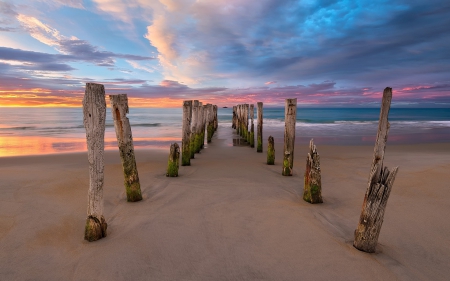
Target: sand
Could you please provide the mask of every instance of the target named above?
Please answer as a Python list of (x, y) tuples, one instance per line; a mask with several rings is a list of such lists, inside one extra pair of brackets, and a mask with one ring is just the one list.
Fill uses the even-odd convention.
[(179, 178), (166, 178), (165, 173), (168, 151), (152, 150), (137, 150), (136, 155), (144, 200), (137, 203), (126, 203), (118, 150), (105, 152), (104, 215), (108, 224), (108, 237), (92, 243), (83, 240), (89, 178), (86, 153), (0, 158), (0, 280), (448, 280), (450, 275), (450, 199), (450, 144), (387, 146), (385, 163), (389, 168), (397, 164), (400, 168), (388, 203), (376, 253), (370, 254), (358, 251), (352, 246), (353, 234), (359, 218), (374, 148), (367, 146), (317, 146), (321, 159), (324, 204), (311, 205), (302, 200), (303, 176), (308, 146), (296, 146), (293, 177), (281, 177), (281, 142), (276, 143), (276, 166), (265, 165), (266, 155), (248, 147), (232, 146), (232, 129), (221, 127), (213, 140), (192, 162), (191, 167), (180, 167)]

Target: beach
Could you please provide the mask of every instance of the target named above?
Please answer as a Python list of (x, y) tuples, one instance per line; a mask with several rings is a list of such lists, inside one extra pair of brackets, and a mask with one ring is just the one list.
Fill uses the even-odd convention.
[(450, 211), (450, 143), (390, 145), (388, 138), (384, 164), (389, 167), (400, 166), (387, 206), (376, 252), (372, 254), (361, 252), (352, 246), (353, 234), (359, 219), (372, 160), (373, 145), (316, 145), (321, 158), (323, 204), (310, 204), (302, 200), (304, 171), (308, 146), (296, 144), (293, 177), (281, 176), (282, 139), (276, 139), (276, 157), (274, 166), (265, 165), (267, 143), (262, 154), (247, 146), (233, 146), (233, 129), (222, 124), (213, 139), (191, 162), (191, 166), (180, 167), (178, 178), (165, 177), (168, 149), (136, 149), (136, 157), (143, 197), (141, 202), (127, 203), (118, 149), (105, 151), (104, 216), (108, 224), (107, 237), (92, 243), (83, 240), (89, 182), (87, 154), (83, 152), (30, 156), (0, 157), (0, 280), (331, 280), (448, 280), (450, 251), (448, 215)]

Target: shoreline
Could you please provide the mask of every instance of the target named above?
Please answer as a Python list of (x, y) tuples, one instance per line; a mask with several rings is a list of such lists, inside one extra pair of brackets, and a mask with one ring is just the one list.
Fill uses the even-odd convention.
[(446, 265), (450, 257), (450, 225), (442, 223), (450, 212), (449, 191), (450, 144), (425, 145), (387, 145), (385, 157), (386, 166), (401, 166), (387, 206), (376, 254), (366, 254), (352, 247), (353, 234), (359, 218), (372, 159), (373, 146), (342, 146), (316, 145), (321, 159), (323, 204), (310, 205), (302, 200), (303, 176), (308, 146), (295, 145), (294, 176), (281, 177), (282, 142), (276, 143), (275, 166), (266, 165), (266, 142), (261, 154), (246, 146), (232, 146), (232, 129), (221, 128), (210, 143), (191, 160), (192, 166), (180, 167), (179, 178), (166, 178), (165, 173), (169, 150), (136, 149), (136, 159), (144, 200), (136, 203), (126, 203), (119, 151), (105, 151), (104, 213), (108, 226), (108, 237), (92, 243), (83, 240), (89, 182), (86, 152), (62, 154), (0, 158), (0, 192), (2, 199), (0, 212), (0, 279), (71, 280), (187, 280), (252, 280), (256, 279), (285, 280), (313, 279), (318, 280), (446, 280), (450, 270)]

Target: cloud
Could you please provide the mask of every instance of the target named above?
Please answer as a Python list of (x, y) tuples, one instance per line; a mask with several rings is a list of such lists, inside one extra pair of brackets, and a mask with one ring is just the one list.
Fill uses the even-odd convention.
[(96, 64), (96, 65), (101, 66), (111, 67), (115, 65), (115, 59), (119, 58), (128, 60), (145, 61), (154, 59), (155, 58), (128, 54), (123, 54), (106, 51), (101, 51), (98, 47), (91, 45), (88, 41), (79, 39), (73, 36), (70, 38), (61, 34), (58, 30), (42, 22), (34, 17), (27, 16), (20, 14), (16, 16), (23, 28), (34, 38), (42, 43), (55, 48), (58, 52), (67, 55), (65, 59), (83, 61)]
[(266, 85), (276, 84), (278, 82), (276, 81), (269, 81), (264, 83)]

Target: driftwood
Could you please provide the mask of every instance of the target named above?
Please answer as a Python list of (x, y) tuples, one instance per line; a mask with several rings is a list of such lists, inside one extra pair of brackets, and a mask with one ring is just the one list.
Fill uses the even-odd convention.
[(193, 159), (195, 158), (196, 149), (197, 133), (198, 120), (199, 110), (199, 103), (198, 99), (193, 101), (192, 112), (191, 126), (190, 141), (190, 158)]
[(249, 141), (250, 147), (254, 148), (254, 106), (252, 103), (250, 106), (250, 118), (251, 122), (250, 127), (251, 127), (249, 137)]
[(115, 130), (123, 169), (124, 179), (124, 185), (126, 190), (127, 202), (134, 202), (142, 200), (142, 197), (138, 172), (135, 158), (133, 141), (131, 128), (129, 120), (126, 116), (129, 112), (127, 94), (120, 94), (118, 95), (110, 95), (111, 112), (113, 116)]
[(190, 149), (191, 131), (192, 109), (192, 101), (184, 101), (183, 104), (183, 112), (182, 135), (182, 166), (190, 166), (191, 153)]
[(292, 176), (293, 172), (294, 147), (295, 141), (296, 112), (297, 106), (297, 98), (293, 99), (285, 99), (285, 122), (284, 145), (284, 154), (282, 176)]
[(262, 102), (258, 102), (257, 105), (257, 122), (258, 120), (257, 127), (257, 152), (262, 152), (263, 150), (263, 133), (262, 135), (263, 129), (263, 104)]
[(166, 176), (169, 177), (178, 177), (180, 150), (179, 146), (177, 143), (173, 143), (170, 147), (170, 151), (169, 155), (168, 166)]
[(353, 246), (358, 249), (365, 252), (375, 252), (375, 250), (383, 221), (386, 205), (399, 167), (394, 167), (391, 171), (383, 165), (385, 148), (389, 129), (388, 117), (392, 95), (392, 88), (385, 88), (383, 95), (382, 103), (380, 113), (379, 125), (374, 150), (374, 155), (368, 182), (368, 187), (366, 191), (359, 223), (355, 232), (355, 237)]
[(103, 215), (103, 194), (104, 172), (104, 144), (105, 122), (106, 113), (105, 90), (102, 84), (86, 83), (85, 94), (83, 100), (83, 121), (86, 131), (86, 135), (88, 155), (90, 184), (88, 194), (88, 201), (87, 216), (84, 239), (90, 242), (106, 237), (107, 224)]
[(268, 140), (267, 157), (267, 164), (270, 165), (274, 165), (275, 161), (275, 153), (274, 138), (271, 136), (269, 136)]
[(309, 147), (309, 152), (307, 156), (306, 167), (304, 178), (304, 191), (303, 198), (305, 201), (313, 204), (318, 203), (323, 203), (321, 192), (321, 179), (320, 158), (315, 145), (314, 144), (312, 138)]

